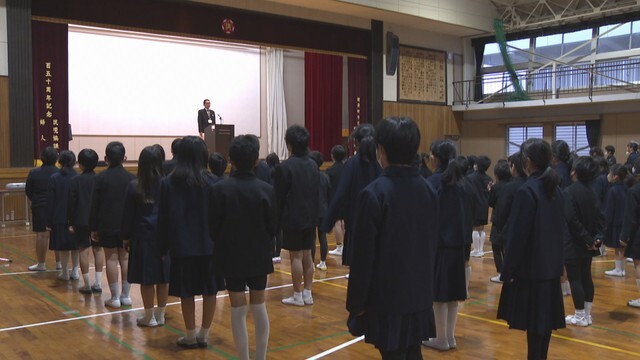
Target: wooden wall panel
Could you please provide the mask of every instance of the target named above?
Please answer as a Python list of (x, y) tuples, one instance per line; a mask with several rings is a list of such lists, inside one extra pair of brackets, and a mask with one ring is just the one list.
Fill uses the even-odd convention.
[(384, 117), (395, 116), (407, 116), (413, 119), (417, 124), (420, 130), (421, 136), (421, 142), (418, 152), (428, 152), (430, 144), (435, 140), (443, 138), (446, 135), (460, 135), (461, 123), (461, 116), (453, 112), (450, 106), (442, 106), (419, 104), (392, 102), (384, 102), (383, 109)]
[(10, 167), (10, 139), (9, 116), (9, 79), (5, 76), (0, 76), (0, 168)]

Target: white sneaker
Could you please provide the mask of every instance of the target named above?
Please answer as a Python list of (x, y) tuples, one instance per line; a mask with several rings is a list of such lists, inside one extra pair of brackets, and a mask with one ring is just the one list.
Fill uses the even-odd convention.
[(314, 300), (312, 296), (306, 297), (303, 296), (303, 301), (305, 305), (312, 305), (314, 304)]
[(324, 271), (327, 270), (326, 262), (322, 261), (320, 263), (316, 265), (317, 268)]
[(153, 316), (147, 321), (143, 318), (145, 317), (137, 318), (136, 321), (137, 325), (143, 327), (153, 327), (158, 326), (158, 324), (154, 316)]
[(328, 254), (332, 255), (341, 256), (342, 254), (342, 249), (340, 248), (336, 248), (336, 249), (329, 251)]
[(585, 327), (589, 325), (588, 321), (585, 316), (572, 315), (568, 315), (565, 319), (567, 325), (572, 325), (576, 326)]
[(73, 280), (79, 280), (80, 277), (78, 271), (74, 271), (72, 270), (70, 274), (70, 279)]
[(477, 251), (475, 250), (470, 253), (471, 258), (472, 257), (482, 257), (484, 254), (485, 253), (481, 251)]
[(610, 276), (623, 277), (627, 274), (626, 273), (623, 269), (622, 271), (618, 269), (614, 269), (603, 272), (607, 275)]
[(131, 297), (120, 297), (120, 299), (119, 300), (122, 306), (130, 306), (132, 305), (132, 301)]
[(502, 281), (500, 279), (500, 275), (496, 275), (498, 276), (491, 277), (490, 280), (491, 282), (498, 283), (502, 283)]
[(588, 325), (592, 325), (593, 321), (592, 317), (593, 316), (589, 315), (587, 320), (588, 324)]
[(636, 299), (628, 301), (627, 305), (631, 307), (640, 308), (640, 298), (638, 299)]
[(277, 264), (277, 263), (281, 263), (282, 259), (281, 261), (281, 257), (273, 257), (272, 259), (272, 263)]
[(46, 271), (46, 268), (43, 264), (42, 266), (39, 264), (35, 264), (28, 267), (29, 272), (30, 271)]
[(633, 263), (633, 259), (631, 258), (626, 258), (626, 261), (632, 263)]
[(59, 273), (61, 274), (58, 274), (57, 279), (65, 281), (69, 281), (70, 279), (68, 272), (67, 274), (63, 273)]
[(62, 269), (62, 265), (61, 262), (56, 262), (56, 270), (60, 270)]
[(296, 299), (294, 298), (296, 297), (292, 296), (284, 299), (282, 299), (282, 303), (286, 305), (300, 306), (301, 307), (305, 305), (305, 303), (303, 299)]
[(118, 299), (109, 299), (105, 301), (105, 306), (113, 308), (120, 308), (121, 306), (120, 300)]
[(422, 345), (428, 347), (436, 349), (442, 351), (446, 351), (450, 349), (450, 345), (446, 342), (442, 343), (439, 342), (435, 339), (430, 339), (428, 340), (422, 341)]

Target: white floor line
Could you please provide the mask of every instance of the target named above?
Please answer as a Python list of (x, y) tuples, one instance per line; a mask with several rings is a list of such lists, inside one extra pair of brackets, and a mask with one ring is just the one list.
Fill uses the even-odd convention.
[(47, 270), (43, 271), (30, 271), (18, 272), (4, 273), (0, 273), (0, 276), (19, 275), (30, 274), (47, 273), (54, 272), (58, 272), (61, 270)]
[[(119, 310), (102, 313), (74, 317), (44, 322), (36, 323), (4, 328), (0, 328), (0, 333), (15, 330), (48, 325), (60, 323), (80, 320), (94, 318), (132, 312), (145, 309), (142, 307), (120, 310)], [(344, 275), (328, 278), (316, 279), (312, 282), (332, 281), (330, 280), (344, 279)], [(291, 284), (285, 284), (283, 285), (275, 286), (266, 288), (267, 291), (279, 289), (294, 286)], [(217, 295), (216, 298), (223, 298), (228, 297), (228, 293)], [(167, 306), (180, 305), (179, 301), (175, 302), (167, 303)], [(194, 301), (202, 301), (202, 298), (198, 298)]]
[(322, 358), (335, 352), (344, 348), (352, 345), (363, 340), (364, 340), (364, 336), (359, 336), (361, 337), (356, 338), (344, 343), (313, 356), (306, 359), (307, 360), (314, 360)]

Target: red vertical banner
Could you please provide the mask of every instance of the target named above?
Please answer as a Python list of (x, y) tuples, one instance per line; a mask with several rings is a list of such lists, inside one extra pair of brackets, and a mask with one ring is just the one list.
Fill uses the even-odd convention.
[(34, 109), (34, 159), (38, 158), (41, 150), (48, 146), (52, 146), (57, 150), (68, 150), (69, 132), (68, 73), (68, 28), (66, 24), (61, 24), (36, 21), (32, 21), (32, 30)]
[[(360, 123), (369, 123), (369, 118), (368, 111), (369, 107), (368, 68), (368, 61), (365, 59), (352, 58), (348, 57), (348, 102), (349, 126), (350, 134)], [(353, 142), (349, 141), (349, 154), (353, 154), (355, 150)]]

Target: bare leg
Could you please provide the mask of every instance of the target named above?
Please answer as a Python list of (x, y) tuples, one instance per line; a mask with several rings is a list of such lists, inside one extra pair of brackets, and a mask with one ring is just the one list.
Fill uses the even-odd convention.
[(167, 303), (168, 297), (168, 292), (169, 284), (157, 284), (156, 287), (156, 291), (157, 303), (158, 307), (165, 307)]
[[(303, 251), (289, 251), (290, 255), (291, 265), (291, 269), (294, 292), (301, 293), (303, 288), (302, 284), (303, 272)], [(310, 256), (310, 250), (306, 250), (309, 252), (309, 258)]]
[(194, 297), (190, 297), (186, 298), (181, 298), (181, 308), (185, 325), (186, 330), (195, 332), (195, 306)]
[(141, 285), (140, 287), (142, 299), (143, 301), (143, 305), (145, 309), (153, 309), (154, 305), (154, 300), (155, 286), (153, 285)]
[(335, 224), (333, 230), (333, 232), (336, 242), (337, 245), (342, 245), (344, 238), (344, 232), (345, 234), (344, 227), (344, 221), (342, 220), (338, 220)]
[(203, 295), (203, 304), (202, 327), (204, 328), (209, 329), (211, 325), (215, 311), (216, 305), (216, 295)]
[(39, 263), (45, 263), (46, 259), (46, 255), (48, 250), (49, 240), (49, 231), (43, 232), (38, 232), (36, 236), (36, 256)]
[(89, 248), (82, 248), (79, 252), (79, 260), (81, 272), (82, 274), (86, 274), (89, 273)]
[(304, 279), (304, 289), (311, 291), (313, 282), (314, 264), (311, 254), (311, 250), (302, 250), (302, 267)]
[(109, 285), (111, 293), (111, 299), (119, 299), (118, 287), (119, 289), (118, 262), (119, 262), (118, 255), (118, 248), (106, 248), (104, 249), (106, 260), (106, 266), (107, 278)]
[(99, 246), (92, 246), (92, 251), (94, 256), (95, 266), (95, 271), (98, 272), (102, 272), (104, 268), (106, 260), (105, 259), (105, 253), (103, 248)]

